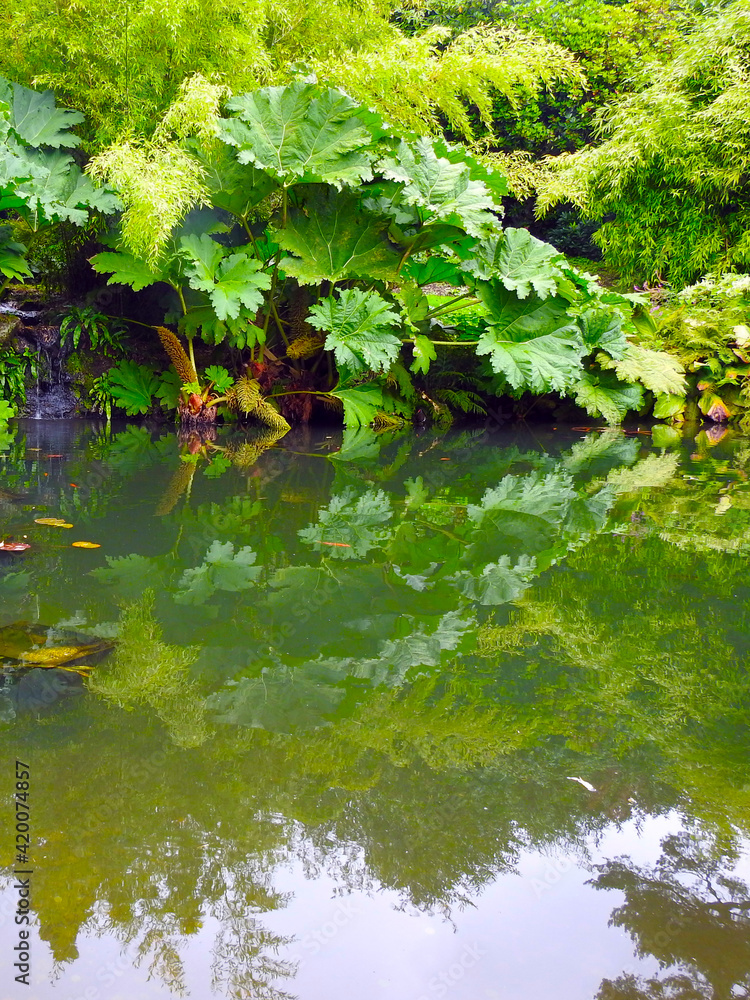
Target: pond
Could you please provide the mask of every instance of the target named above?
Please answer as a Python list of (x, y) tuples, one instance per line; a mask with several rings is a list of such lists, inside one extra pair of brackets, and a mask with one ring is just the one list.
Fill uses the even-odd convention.
[[(227, 431), (208, 442), (146, 427), (27, 421), (0, 441), (0, 537), (30, 545), (24, 553), (0, 553), (1, 996), (49, 1000), (147, 1000), (177, 996), (318, 1000), (469, 1000), (731, 998), (750, 991), (750, 707), (747, 662), (750, 639), (750, 440), (728, 433), (542, 427), (446, 432), (296, 431), (277, 441)], [(30, 986), (18, 981), (19, 913), (29, 915)], [(14, 850), (28, 812), (29, 854)]]

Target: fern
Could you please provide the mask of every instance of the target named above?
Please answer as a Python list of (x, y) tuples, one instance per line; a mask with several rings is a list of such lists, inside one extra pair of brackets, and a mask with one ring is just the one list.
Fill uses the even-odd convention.
[(448, 406), (453, 410), (457, 410), (464, 413), (471, 413), (484, 415), (487, 412), (481, 397), (476, 393), (470, 390), (442, 388), (434, 391), (434, 398)]

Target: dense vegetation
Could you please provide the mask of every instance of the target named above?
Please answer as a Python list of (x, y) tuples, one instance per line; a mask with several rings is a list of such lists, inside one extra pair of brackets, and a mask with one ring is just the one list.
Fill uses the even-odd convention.
[[(574, 418), (578, 409), (615, 424), (631, 413), (678, 421), (698, 412), (714, 420), (743, 419), (748, 403), (742, 297), (714, 323), (679, 289), (710, 272), (709, 282), (749, 263), (743, 190), (749, 146), (745, 112), (750, 16), (742, 2), (707, 11), (649, 0), (610, 5), (594, 0), (539, 4), (334, 5), (254, 4), (130, 3), (120, 13), (96, 0), (65, 9), (41, 0), (0, 14), (0, 37), (19, 39), (0, 54), (0, 183), (0, 291), (23, 300), (30, 280), (46, 291), (84, 286), (89, 292), (57, 314), (63, 359), (73, 351), (81, 408), (132, 415), (172, 411), (184, 425), (209, 426), (217, 420), (252, 419), (274, 431), (337, 410), (348, 426), (423, 421), (447, 424), (458, 414), (539, 412)], [(560, 254), (528, 212), (535, 200), (537, 216), (556, 211), (546, 230), (564, 247), (594, 254), (591, 234), (622, 281), (617, 292)], [(21, 370), (2, 406), (6, 416), (24, 403), (23, 376), (39, 361), (8, 343), (0, 348), (0, 373)], [(121, 290), (114, 308), (105, 305), (104, 279)], [(632, 280), (657, 282), (658, 290), (624, 292)]]

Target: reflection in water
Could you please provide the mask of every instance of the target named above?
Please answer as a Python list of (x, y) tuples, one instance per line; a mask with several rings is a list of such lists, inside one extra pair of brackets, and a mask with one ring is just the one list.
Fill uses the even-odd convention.
[[(22, 563), (0, 568), (0, 626), (26, 618), (91, 636), (119, 635), (117, 649), (86, 678), (87, 696), (66, 699), (65, 710), (45, 717), (19, 709), (37, 683), (67, 694), (55, 669), (9, 669), (0, 703), (0, 748), (8, 762), (23, 752), (34, 766), (35, 914), (64, 984), (84, 939), (116, 937), (131, 960), (178, 995), (197, 994), (188, 969), (196, 948), (209, 949), (212, 987), (219, 996), (274, 998), (294, 994), (293, 937), (270, 929), (291, 898), (277, 889), (279, 873), (297, 859), (312, 881), (325, 871), (339, 894), (389, 892), (405, 910), (443, 915), (460, 929), (468, 911), (531, 850), (571, 857), (612, 895), (612, 923), (630, 934), (641, 964), (623, 973), (603, 963), (599, 998), (731, 997), (750, 988), (746, 885), (735, 869), (748, 822), (747, 565), (750, 448), (742, 439), (707, 439), (663, 449), (617, 432), (504, 439), (472, 431), (439, 437), (350, 431), (343, 438), (288, 435), (279, 446), (230, 435), (201, 443), (131, 427), (115, 434), (55, 426), (55, 448), (42, 427), (20, 433), (3, 458), (4, 489), (24, 499), (0, 507), (0, 534), (28, 536), (32, 546)], [(674, 811), (685, 829), (666, 838), (655, 864), (595, 854), (599, 839), (630, 820), (645, 823)], [(35, 523), (40, 516), (66, 518), (72, 531)], [(70, 547), (79, 536), (103, 545), (91, 551)], [(454, 996), (475, 999), (468, 976)], [(421, 993), (430, 996), (431, 967), (423, 969)], [(411, 1000), (395, 983), (387, 995)], [(334, 948), (327, 974), (336, 977)]]
[(625, 928), (634, 940), (639, 955), (652, 954), (669, 974), (648, 979), (630, 974), (603, 983), (597, 998), (638, 998), (664, 997), (721, 1000), (748, 995), (750, 987), (750, 892), (747, 883), (733, 873), (737, 852), (693, 833), (685, 831), (664, 839), (661, 856), (654, 866), (638, 866), (626, 859), (617, 859), (600, 866), (594, 884), (597, 888), (622, 890), (626, 903), (615, 908), (612, 915), (613, 925)]

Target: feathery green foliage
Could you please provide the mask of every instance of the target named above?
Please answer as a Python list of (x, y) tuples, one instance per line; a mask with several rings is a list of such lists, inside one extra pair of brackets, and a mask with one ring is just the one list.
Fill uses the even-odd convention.
[(500, 94), (514, 110), (545, 87), (562, 84), (582, 86), (583, 74), (572, 56), (563, 48), (538, 36), (512, 28), (482, 25), (472, 28), (451, 40), (451, 30), (435, 26), (420, 35), (409, 38), (397, 36), (328, 60), (315, 62), (314, 67), (320, 78), (344, 88), (362, 103), (376, 107), (395, 125), (422, 134), (441, 135), (441, 116), (447, 121), (454, 132), (469, 140), (475, 137), (476, 129), (470, 111), (475, 106), (485, 131), (493, 132), (493, 98)]
[(750, 12), (745, 2), (735, 2), (708, 15), (693, 36), (684, 42), (672, 62), (656, 71), (650, 87), (620, 99), (603, 115), (600, 125), (603, 144), (548, 161), (549, 176), (539, 189), (538, 210), (542, 213), (555, 204), (573, 202), (589, 218), (600, 219), (615, 211), (615, 220), (605, 222), (595, 235), (609, 262), (630, 278), (667, 279), (679, 286), (709, 271), (746, 266), (750, 261), (750, 191), (747, 178), (750, 167), (750, 132), (747, 109), (750, 98)]

